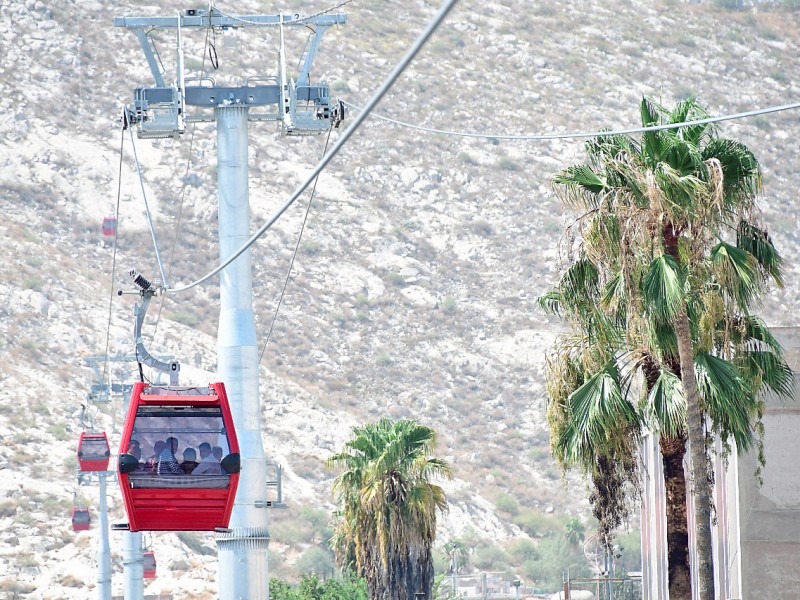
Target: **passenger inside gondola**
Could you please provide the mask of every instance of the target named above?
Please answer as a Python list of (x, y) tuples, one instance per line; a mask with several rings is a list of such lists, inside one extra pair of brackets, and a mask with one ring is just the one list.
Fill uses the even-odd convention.
[[(228, 488), (230, 484), (230, 473), (239, 472), (238, 455), (231, 455), (220, 409), (216, 407), (191, 407), (145, 406), (138, 409), (131, 436), (140, 442), (139, 446), (152, 447), (154, 451), (142, 468), (137, 467), (139, 459), (129, 452), (120, 457), (120, 470), (129, 475), (129, 485), (134, 488)], [(123, 463), (130, 463), (130, 467), (123, 468)], [(199, 459), (195, 448), (199, 450)]]
[(154, 453), (145, 461), (145, 471), (152, 473), (156, 472), (156, 468), (159, 456), (166, 446), (165, 440), (156, 440), (153, 446)]
[(159, 455), (156, 470), (157, 475), (179, 475), (183, 474), (183, 470), (180, 465), (176, 456), (179, 443), (178, 439), (174, 437), (168, 437), (165, 441), (165, 447)]
[(183, 460), (180, 464), (181, 468), (185, 474), (191, 474), (198, 465), (199, 464), (196, 460), (196, 450), (192, 447), (184, 449), (183, 454)]
[(107, 439), (104, 434), (103, 436), (90, 434), (84, 436), (81, 441), (78, 454), (81, 459), (85, 461), (90, 461), (103, 460), (109, 457), (110, 453)]
[(138, 469), (142, 467), (141, 457), (142, 457), (141, 447), (139, 441), (135, 439), (132, 439), (129, 444), (128, 449), (128, 454), (129, 454), (138, 460), (139, 465)]
[(196, 468), (192, 471), (192, 475), (220, 475), (223, 473), (222, 468), (220, 465), (220, 460), (215, 457), (212, 453), (212, 448), (209, 442), (203, 442), (198, 446), (201, 459)]
[(137, 460), (141, 461), (142, 452), (141, 451), (141, 447), (139, 441), (135, 439), (132, 439), (129, 444), (128, 453), (134, 456)]

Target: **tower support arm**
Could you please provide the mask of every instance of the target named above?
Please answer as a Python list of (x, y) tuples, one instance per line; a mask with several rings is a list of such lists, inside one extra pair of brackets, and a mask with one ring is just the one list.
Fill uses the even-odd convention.
[(132, 28), (134, 33), (139, 41), (141, 47), (145, 55), (147, 62), (155, 81), (157, 87), (166, 87), (164, 79), (154, 53), (152, 44), (152, 40), (145, 32), (143, 28)]
[(313, 35), (308, 47), (303, 65), (298, 77), (298, 86), (307, 86), (310, 82), (310, 72), (313, 62), (321, 41), (322, 36), (329, 27), (329, 25), (319, 25)]
[(196, 10), (193, 15), (187, 14), (169, 17), (115, 17), (113, 21), (114, 26), (131, 29), (174, 28), (178, 27), (202, 29), (211, 27), (218, 28), (242, 28), (284, 25), (285, 26), (322, 26), (326, 27), (346, 23), (346, 14), (326, 14), (307, 17), (300, 15), (255, 15), (233, 16), (224, 15), (212, 9), (211, 14), (204, 10)]

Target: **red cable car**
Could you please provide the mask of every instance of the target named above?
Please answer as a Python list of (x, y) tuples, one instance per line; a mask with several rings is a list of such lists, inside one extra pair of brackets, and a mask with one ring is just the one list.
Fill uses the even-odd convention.
[(108, 466), (110, 455), (110, 451), (108, 441), (105, 432), (99, 433), (90, 433), (82, 432), (79, 439), (77, 452), (80, 470), (84, 472), (104, 471), (108, 470)]
[(74, 507), (72, 513), (72, 525), (74, 531), (80, 531), (89, 530), (91, 521), (90, 516), (89, 509), (84, 507)]
[(156, 578), (156, 570), (157, 566), (155, 558), (153, 551), (143, 551), (143, 577), (146, 579), (152, 579)]
[(102, 232), (104, 236), (108, 237), (112, 237), (116, 235), (117, 231), (117, 219), (115, 215), (111, 215), (104, 218), (102, 222)]
[(228, 526), (238, 483), (240, 467), (239, 449), (229, 405), (223, 383), (213, 383), (206, 387), (157, 387), (138, 382), (133, 388), (121, 442), (118, 464), (119, 479), (131, 531), (209, 531)]

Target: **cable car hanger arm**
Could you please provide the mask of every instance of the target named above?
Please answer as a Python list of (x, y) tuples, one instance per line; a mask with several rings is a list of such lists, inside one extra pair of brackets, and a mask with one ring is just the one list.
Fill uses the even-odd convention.
[[(173, 361), (169, 363), (159, 360), (148, 352), (144, 344), (142, 333), (143, 323), (151, 298), (163, 290), (160, 286), (155, 285), (132, 269), (129, 273), (135, 285), (140, 288), (139, 293), (143, 301), (134, 305), (134, 315), (135, 319), (134, 332), (136, 354), (140, 362), (152, 368), (169, 374), (170, 386), (178, 385), (178, 379), (180, 368), (178, 361)], [(122, 295), (121, 290), (117, 294)]]

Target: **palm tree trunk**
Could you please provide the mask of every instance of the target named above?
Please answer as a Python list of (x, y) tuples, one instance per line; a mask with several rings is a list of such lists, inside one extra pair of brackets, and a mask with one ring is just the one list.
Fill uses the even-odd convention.
[(662, 435), (660, 439), (660, 446), (664, 470), (664, 478), (666, 494), (666, 514), (669, 600), (691, 600), (691, 577), (689, 560), (686, 491), (686, 481), (683, 462), (686, 449), (686, 438), (684, 434), (674, 438), (667, 438)]
[(710, 487), (708, 477), (708, 461), (705, 446), (705, 434), (703, 430), (703, 417), (699, 404), (688, 315), (685, 304), (675, 317), (674, 324), (680, 360), (682, 385), (687, 404), (687, 427), (695, 503), (695, 520), (698, 561), (698, 584), (699, 600), (715, 600), (714, 585), (711, 528), (711, 508)]

